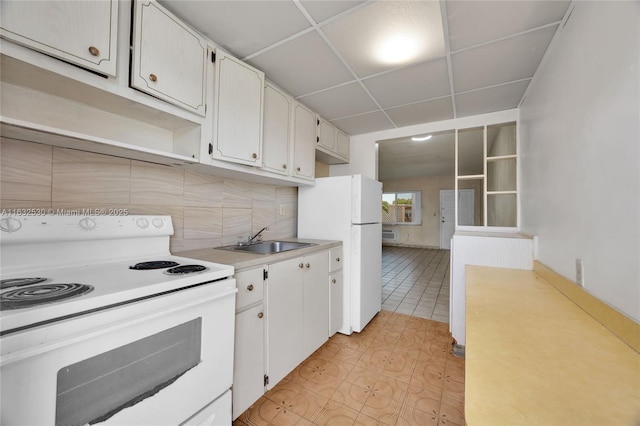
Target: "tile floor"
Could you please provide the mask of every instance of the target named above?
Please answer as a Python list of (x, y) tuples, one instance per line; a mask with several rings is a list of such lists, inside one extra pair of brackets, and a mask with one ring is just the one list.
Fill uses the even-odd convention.
[(450, 291), (449, 278), (450, 250), (444, 250), (383, 246), (382, 259), (382, 310), (400, 313), (447, 323), (449, 322), (449, 295)]
[[(464, 360), (451, 354), (451, 338), (447, 324), (397, 313), (381, 311), (362, 332), (348, 336), (336, 334), (327, 342), (236, 420), (233, 426), (258, 425), (405, 425), (428, 426), (464, 425)], [(441, 274), (437, 270), (438, 261), (433, 274)]]

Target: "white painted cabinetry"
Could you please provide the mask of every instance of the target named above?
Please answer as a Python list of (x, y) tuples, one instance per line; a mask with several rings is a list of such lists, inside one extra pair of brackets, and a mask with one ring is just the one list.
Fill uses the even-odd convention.
[(12, 41), (91, 70), (112, 76), (116, 76), (118, 0), (81, 1), (60, 0), (56, 1), (0, 1), (1, 30), (0, 35)]
[(321, 118), (317, 118), (318, 130), (318, 136), (317, 140), (318, 146), (326, 149), (331, 151), (335, 151), (336, 147), (336, 128), (328, 122)]
[(293, 124), (293, 167), (294, 165), (293, 175), (304, 179), (313, 180), (315, 176), (315, 156), (316, 134), (316, 117), (314, 113), (303, 105), (294, 101)]
[(238, 290), (236, 301), (234, 364), (234, 374), (232, 391), (233, 401), (233, 418), (235, 419), (264, 394), (265, 360), (265, 320), (263, 299), (264, 295), (264, 268), (262, 267), (236, 273), (236, 283)]
[(343, 268), (342, 247), (335, 247), (329, 251), (329, 263), (330, 267), (329, 272), (329, 313), (330, 317), (329, 326), (329, 336), (333, 335), (339, 330), (343, 323), (343, 309), (344, 305), (343, 288)]
[(214, 134), (212, 156), (216, 159), (220, 159), (237, 163), (258, 166), (262, 166), (262, 114), (264, 87), (264, 73), (219, 50), (216, 55), (215, 66), (215, 84), (213, 130)]
[(267, 80), (264, 90), (263, 131), (263, 169), (279, 174), (288, 175), (291, 169), (289, 165), (290, 159), (291, 108), (292, 100), (289, 96)]
[(318, 134), (316, 148), (316, 156), (318, 160), (328, 164), (340, 164), (349, 162), (349, 136), (321, 117), (317, 116), (317, 120)]
[(304, 267), (303, 280), (304, 284), (303, 307), (303, 359), (307, 358), (312, 353), (328, 340), (329, 308), (329, 294), (327, 282), (329, 267), (327, 252), (322, 252), (303, 257)]
[(329, 306), (328, 277), (328, 263), (327, 250), (310, 255), (272, 264), (269, 268), (269, 276), (267, 288), (267, 309), (268, 361), (267, 369), (269, 378), (269, 388), (273, 387), (307, 357), (328, 339)]
[(190, 28), (168, 11), (154, 1), (136, 1), (134, 9), (133, 30), (133, 54), (131, 70), (131, 85), (135, 88), (200, 115), (205, 116), (205, 94), (207, 47), (206, 41)]
[(350, 137), (345, 133), (337, 128), (336, 137), (336, 151), (338, 155), (343, 157), (344, 160), (348, 163), (350, 159)]

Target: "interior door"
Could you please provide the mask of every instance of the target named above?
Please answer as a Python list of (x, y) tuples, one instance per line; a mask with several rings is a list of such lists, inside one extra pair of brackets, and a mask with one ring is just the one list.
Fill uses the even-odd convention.
[(443, 249), (451, 249), (451, 239), (455, 231), (455, 190), (440, 190), (440, 248)]
[[(440, 205), (441, 219), (440, 228), (440, 249), (451, 249), (451, 239), (455, 231), (455, 190), (440, 190)], [(467, 226), (474, 226), (474, 190), (469, 189), (458, 190), (458, 225)]]

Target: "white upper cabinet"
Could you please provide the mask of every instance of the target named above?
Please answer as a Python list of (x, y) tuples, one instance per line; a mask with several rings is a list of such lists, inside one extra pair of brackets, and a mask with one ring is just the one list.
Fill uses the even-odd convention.
[(350, 137), (345, 133), (338, 129), (337, 128), (336, 137), (336, 152), (346, 160), (346, 162), (349, 162), (350, 154)]
[(293, 173), (294, 176), (306, 179), (313, 180), (315, 175), (315, 156), (316, 134), (316, 117), (314, 113), (303, 105), (294, 101), (293, 126), (294, 145), (293, 154), (293, 164), (294, 168)]
[(318, 124), (318, 136), (317, 141), (318, 145), (334, 152), (336, 148), (336, 128), (326, 121), (324, 119), (318, 118), (317, 122)]
[(316, 148), (316, 160), (329, 164), (349, 163), (349, 137), (330, 123), (319, 116), (317, 118), (318, 134)]
[(292, 101), (290, 97), (279, 89), (267, 81), (265, 85), (264, 93), (263, 138), (263, 169), (276, 173), (287, 175), (290, 171), (289, 163), (290, 143), (290, 133), (291, 129), (290, 122)]
[(215, 62), (215, 85), (213, 125), (214, 132), (212, 153), (213, 158), (260, 167), (262, 163), (262, 113), (264, 90), (264, 73), (223, 52), (218, 51)]
[(7, 39), (99, 73), (116, 76), (116, 65), (118, 0), (73, 1), (69, 0), (47, 1), (4, 1), (0, 2), (1, 27), (0, 35)]
[(154, 1), (137, 1), (134, 8), (133, 43), (133, 58), (131, 70), (131, 85), (135, 88), (200, 115), (205, 116), (205, 94), (207, 44), (199, 35), (168, 11)]

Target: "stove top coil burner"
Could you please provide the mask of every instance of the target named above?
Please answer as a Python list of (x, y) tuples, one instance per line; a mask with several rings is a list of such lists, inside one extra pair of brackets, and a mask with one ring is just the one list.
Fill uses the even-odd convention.
[(36, 285), (25, 288), (18, 288), (14, 290), (10, 290), (0, 294), (0, 309), (5, 310), (17, 309), (52, 303), (76, 297), (90, 292), (94, 290), (94, 286), (75, 283), (57, 283), (53, 284)]
[(151, 261), (147, 262), (138, 263), (134, 266), (130, 266), (129, 269), (140, 270), (149, 270), (169, 268), (174, 267), (180, 265), (176, 262), (170, 261)]
[(14, 287), (18, 287), (36, 284), (43, 282), (47, 280), (47, 278), (35, 277), (30, 277), (28, 278), (22, 278), (6, 279), (0, 280), (0, 289), (4, 289)]
[(182, 265), (166, 270), (165, 273), (171, 275), (182, 275), (199, 272), (207, 270), (206, 266), (198, 265)]

